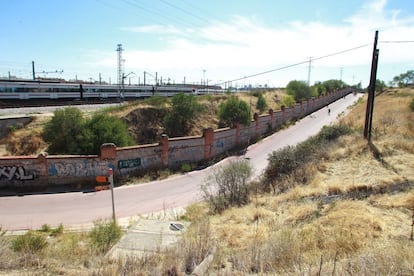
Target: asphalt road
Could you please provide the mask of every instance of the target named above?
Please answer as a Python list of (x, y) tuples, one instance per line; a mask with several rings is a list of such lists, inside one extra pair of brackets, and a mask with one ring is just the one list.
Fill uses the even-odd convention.
[[(324, 108), (304, 118), (291, 127), (280, 131), (250, 146), (244, 156), (232, 157), (225, 159), (211, 167), (205, 169), (171, 177), (164, 180), (119, 187), (114, 190), (116, 218), (125, 218), (165, 211), (170, 211), (178, 207), (186, 206), (201, 199), (200, 186), (208, 175), (212, 173), (215, 166), (220, 166), (236, 158), (248, 158), (254, 169), (254, 178), (259, 177), (267, 165), (267, 155), (274, 150), (306, 140), (310, 136), (315, 135), (324, 125), (328, 125), (335, 121), (338, 115), (347, 111), (347, 107), (353, 104), (361, 95), (348, 95), (345, 99), (341, 99), (330, 105), (331, 112), (328, 116), (328, 109)], [(109, 190), (95, 193), (73, 193), (53, 194), (31, 195), (19, 197), (0, 197), (0, 225), (3, 230), (39, 229), (44, 223), (55, 227), (61, 223), (66, 227), (73, 227), (77, 225), (87, 224), (100, 219), (110, 219), (112, 215), (111, 194)]]

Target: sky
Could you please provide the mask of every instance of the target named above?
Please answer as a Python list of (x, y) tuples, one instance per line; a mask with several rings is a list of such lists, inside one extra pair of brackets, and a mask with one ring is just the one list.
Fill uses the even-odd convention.
[(36, 76), (111, 82), (117, 84), (118, 64), (117, 44), (122, 44), (122, 64), (126, 83), (144, 83), (153, 83), (156, 75), (159, 81), (174, 83), (202, 83), (228, 85), (235, 87), (266, 85), (272, 87), (285, 87), (290, 80), (302, 80), (311, 83), (333, 79), (339, 79), (351, 85), (359, 83), (364, 87), (368, 85), (370, 73), (375, 31), (379, 31), (378, 42), (379, 56), (377, 78), (388, 83), (395, 76), (414, 68), (414, 0), (355, 0), (339, 1), (317, 0), (78, 0), (0, 0), (0, 77), (32, 78), (32, 61), (34, 61)]

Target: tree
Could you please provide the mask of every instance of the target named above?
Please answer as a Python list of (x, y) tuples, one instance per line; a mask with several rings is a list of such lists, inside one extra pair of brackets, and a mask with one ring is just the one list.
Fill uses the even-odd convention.
[(81, 146), (82, 148), (83, 154), (99, 154), (101, 145), (105, 143), (114, 143), (115, 145), (120, 147), (132, 145), (133, 141), (124, 122), (120, 119), (116, 117), (106, 115), (102, 113), (98, 113), (93, 115), (91, 119), (86, 122), (85, 127), (85, 132), (84, 139)]
[(73, 107), (69, 107), (64, 109), (58, 109), (54, 112), (54, 116), (52, 118), (45, 126), (43, 130), (43, 138), (45, 142), (49, 143), (48, 152), (52, 154), (81, 154), (83, 149), (79, 147), (82, 143), (86, 134), (85, 129), (85, 121), (80, 110)]
[(326, 94), (326, 88), (324, 84), (320, 82), (316, 82), (313, 86), (312, 88), (314, 92), (315, 95), (317, 96), (321, 96)]
[(202, 112), (203, 106), (199, 104), (196, 97), (192, 95), (186, 95), (183, 93), (179, 93), (174, 96), (171, 103), (172, 107), (170, 112), (166, 115), (165, 120), (165, 126), (167, 134), (171, 137), (182, 136), (187, 135), (190, 129), (190, 120), (194, 119), (198, 114)]
[(220, 123), (219, 121), (220, 126), (225, 126), (234, 127), (235, 123), (240, 123), (244, 125), (249, 125), (250, 123), (251, 114), (250, 109), (247, 103), (239, 99), (235, 96), (231, 96), (230, 98), (223, 102), (219, 106), (219, 117)]
[(340, 80), (333, 79), (329, 80), (322, 82), (323, 87), (324, 85), (325, 90), (327, 93), (331, 93), (335, 91), (336, 90), (344, 88), (348, 86), (346, 83), (341, 80)]
[(394, 77), (392, 82), (394, 85), (398, 85), (398, 87), (407, 87), (409, 83), (410, 84), (414, 83), (414, 70), (409, 70), (405, 73), (402, 73), (398, 76), (396, 76)]
[(383, 90), (387, 87), (386, 86), (385, 82), (377, 79), (376, 81), (375, 88), (376, 92), (380, 92), (385, 91)]
[(268, 107), (266, 100), (262, 94), (260, 94), (259, 93), (257, 102), (256, 104), (256, 108), (261, 112), (259, 113), (263, 113)]
[(48, 152), (52, 154), (99, 154), (100, 146), (104, 143), (114, 143), (118, 146), (125, 146), (133, 144), (133, 139), (129, 136), (126, 125), (118, 118), (109, 116), (101, 113), (96, 114), (89, 120), (84, 119), (80, 110), (69, 106), (68, 108), (56, 110), (51, 120), (45, 126), (43, 132), (43, 138), (49, 145)]
[(305, 81), (302, 81), (294, 80), (289, 82), (287, 86), (286, 85), (287, 94), (293, 96), (296, 102), (301, 102), (299, 101), (305, 100), (311, 97), (311, 90), (310, 88)]

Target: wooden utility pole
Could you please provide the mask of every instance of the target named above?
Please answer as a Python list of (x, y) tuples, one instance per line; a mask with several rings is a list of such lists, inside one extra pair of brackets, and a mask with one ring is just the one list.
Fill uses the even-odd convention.
[(376, 80), (377, 68), (378, 62), (379, 50), (377, 49), (378, 33), (378, 29), (375, 33), (372, 61), (371, 69), (370, 82), (368, 88), (368, 98), (367, 102), (366, 115), (364, 131), (364, 137), (369, 141), (371, 141), (372, 121), (374, 104)]

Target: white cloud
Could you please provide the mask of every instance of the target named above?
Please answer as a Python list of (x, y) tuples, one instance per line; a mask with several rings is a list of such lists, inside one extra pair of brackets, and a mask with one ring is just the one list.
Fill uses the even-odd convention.
[[(268, 26), (256, 18), (235, 16), (228, 21), (216, 21), (206, 27), (196, 30), (180, 30), (173, 26), (164, 27), (154, 25), (126, 28), (122, 29), (139, 33), (172, 34), (165, 38), (166, 42), (162, 50), (142, 49), (126, 49), (124, 55), (126, 62), (126, 67), (147, 70), (170, 72), (171, 76), (178, 72), (195, 72), (193, 79), (198, 79), (203, 68), (207, 70), (213, 78), (231, 78), (237, 73), (236, 77), (259, 72), (306, 60), (310, 57), (316, 58), (358, 46), (367, 44), (368, 46), (357, 50), (315, 61), (313, 71), (320, 67), (335, 68), (357, 66), (364, 66), (369, 68), (371, 60), (372, 46), (375, 30), (379, 30), (380, 41), (389, 40), (414, 40), (414, 17), (401, 17), (399, 10), (386, 11), (386, 0), (368, 2), (352, 15), (334, 24), (329, 24), (316, 21), (312, 22), (294, 21), (281, 26)], [(413, 44), (380, 44), (380, 62), (414, 61), (412, 50)], [(111, 52), (112, 57), (101, 59), (100, 65), (113, 66), (114, 56)], [(214, 71), (221, 72), (219, 76), (214, 76)]]

